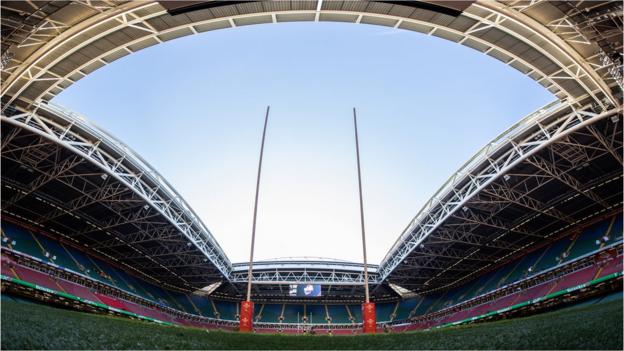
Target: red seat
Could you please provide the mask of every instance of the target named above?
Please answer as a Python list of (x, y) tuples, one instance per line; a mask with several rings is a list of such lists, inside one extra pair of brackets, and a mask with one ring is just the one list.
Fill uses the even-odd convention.
[(56, 284), (52, 278), (46, 274), (26, 268), (22, 266), (16, 265), (14, 269), (20, 279), (37, 285), (45, 287), (52, 290), (58, 291), (60, 289)]
[(96, 292), (95, 294), (102, 302), (111, 307), (119, 309), (128, 311), (128, 308), (122, 301), (112, 297), (102, 294)]
[(59, 285), (68, 293), (75, 296), (94, 302), (101, 302), (93, 292), (92, 292), (86, 287), (69, 282), (63, 280), (59, 280)]

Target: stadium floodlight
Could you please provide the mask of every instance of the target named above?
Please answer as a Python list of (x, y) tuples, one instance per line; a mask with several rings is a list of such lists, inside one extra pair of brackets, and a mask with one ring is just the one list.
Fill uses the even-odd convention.
[(150, 205), (146, 204), (142, 207), (146, 210), (150, 209), (149, 208), (149, 206)]
[(507, 181), (511, 178), (508, 174), (505, 174), (503, 177), (504, 180)]
[(104, 173), (100, 175), (101, 179), (106, 180), (108, 178), (108, 174)]
[(619, 117), (616, 113), (616, 115), (613, 115), (611, 118), (612, 123), (617, 123), (619, 121)]

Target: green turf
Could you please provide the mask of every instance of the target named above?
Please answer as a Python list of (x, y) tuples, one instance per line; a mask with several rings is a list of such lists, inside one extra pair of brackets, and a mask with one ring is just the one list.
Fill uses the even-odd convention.
[(393, 334), (349, 336), (299, 336), (242, 334), (223, 332), (211, 332), (189, 328), (161, 326), (151, 323), (64, 310), (38, 305), (1, 301), (1, 349), (293, 349), (518, 349), (622, 349), (623, 337), (622, 300), (606, 303), (559, 311), (523, 318), (436, 330)]

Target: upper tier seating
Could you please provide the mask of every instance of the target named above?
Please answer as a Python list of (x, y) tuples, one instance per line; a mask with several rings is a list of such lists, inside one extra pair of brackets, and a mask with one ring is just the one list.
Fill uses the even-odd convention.
[(2, 222), (2, 246), (10, 248), (44, 260), (46, 260), (46, 258), (42, 251), (42, 250), (29, 232), (9, 223)]
[(588, 228), (574, 240), (574, 243), (567, 254), (564, 260), (566, 261), (570, 261), (587, 253), (595, 250), (599, 248), (601, 238), (609, 234), (610, 227), (613, 221), (603, 221), (593, 225)]

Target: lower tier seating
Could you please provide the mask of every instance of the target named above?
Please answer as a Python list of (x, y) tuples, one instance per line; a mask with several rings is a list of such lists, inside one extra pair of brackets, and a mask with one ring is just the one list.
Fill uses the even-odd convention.
[[(525, 302), (534, 300), (552, 293), (562, 291), (578, 286), (594, 279), (614, 273), (622, 273), (622, 255), (603, 262), (602, 261), (554, 279), (521, 291), (513, 292), (500, 298), (427, 320), (393, 326), (393, 330), (400, 331), (406, 330), (428, 328), (459, 322), (473, 317), (477, 317)], [(107, 295), (59, 278), (53, 277), (3, 258), (3, 269), (9, 269), (15, 272), (14, 277), (20, 279), (26, 280), (51, 290), (65, 292), (93, 302), (101, 303), (119, 310), (123, 310), (162, 321), (189, 326), (204, 328), (219, 328), (224, 327), (209, 321), (191, 320), (174, 316), (170, 313), (153, 307), (141, 305), (134, 302)], [(358, 330), (359, 326), (355, 325), (350, 328), (339, 328), (334, 330), (334, 334), (351, 333)], [(310, 318), (314, 319), (315, 312), (321, 314), (324, 306), (317, 305), (310, 309)], [(290, 305), (290, 309), (282, 304), (283, 309), (289, 314), (296, 310), (295, 306), (303, 308), (303, 305)], [(272, 327), (260, 327), (260, 331), (276, 332), (276, 325)], [(346, 306), (328, 305), (327, 311), (342, 307), (346, 310)], [(325, 328), (319, 326), (319, 332), (327, 332), (329, 325)], [(279, 310), (278, 304), (270, 308), (274, 311)], [(299, 332), (292, 329), (283, 331), (288, 333)], [(234, 302), (229, 304), (230, 308), (235, 306)], [(232, 328), (234, 324), (229, 324), (226, 328)], [(220, 307), (227, 306), (219, 303)], [(351, 309), (357, 305), (350, 305)]]
[[(563, 265), (608, 246), (622, 241), (622, 215), (620, 214), (589, 226), (576, 235), (563, 238), (535, 250), (460, 287), (441, 293), (407, 299), (398, 302), (377, 303), (378, 322), (400, 321), (427, 315), (470, 300), (523, 279), (534, 277), (556, 266)], [(42, 233), (7, 222), (2, 222), (2, 248), (33, 257), (45, 264), (52, 264), (157, 304), (193, 315), (232, 321), (237, 321), (239, 305), (234, 302), (217, 300), (193, 294), (189, 295), (164, 289), (143, 280), (139, 277), (124, 270), (114, 264), (72, 245)], [(295, 323), (303, 321), (318, 323), (344, 324), (361, 323), (361, 305), (310, 304), (306, 305), (280, 304), (257, 304), (255, 308), (256, 321), (272, 323)], [(2, 255), (2, 275), (18, 278), (52, 290), (64, 292), (92, 301), (150, 316), (160, 316), (164, 321), (173, 318), (160, 310), (127, 301), (107, 300), (106, 296), (87, 288), (10, 262)], [(612, 263), (577, 272), (558, 281), (552, 282), (504, 297), (492, 302), (460, 311), (454, 317), (445, 316), (443, 322), (451, 322), (472, 316), (476, 314), (498, 309), (589, 281), (598, 277), (622, 271), (621, 260), (619, 265)]]

